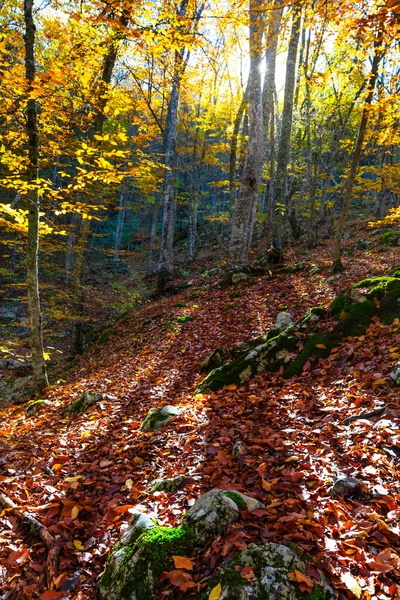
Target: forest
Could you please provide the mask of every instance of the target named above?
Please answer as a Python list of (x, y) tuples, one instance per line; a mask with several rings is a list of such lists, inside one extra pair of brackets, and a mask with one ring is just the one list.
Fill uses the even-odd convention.
[(0, 13), (0, 600), (353, 600), (400, 600), (400, 113), (400, 0), (3, 0)]

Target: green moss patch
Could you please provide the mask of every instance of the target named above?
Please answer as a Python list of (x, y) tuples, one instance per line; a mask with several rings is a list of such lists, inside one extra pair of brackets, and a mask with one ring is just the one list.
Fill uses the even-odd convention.
[(244, 500), (241, 495), (233, 490), (227, 490), (229, 491), (224, 491), (225, 496), (226, 496), (235, 502), (238, 508), (246, 510), (247, 508), (246, 502)]

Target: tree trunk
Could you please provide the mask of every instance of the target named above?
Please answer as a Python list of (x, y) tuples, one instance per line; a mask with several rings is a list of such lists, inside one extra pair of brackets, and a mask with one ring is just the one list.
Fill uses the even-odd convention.
[(263, 4), (261, 0), (250, 0), (249, 10), (250, 14), (250, 67), (248, 87), (249, 133), (246, 156), (242, 175), (238, 198), (233, 211), (229, 251), (229, 271), (239, 270), (247, 264), (249, 251), (252, 235), (259, 188), (262, 160), (263, 124), (260, 68), (262, 59), (262, 16)]
[(283, 111), (277, 163), (275, 180), (274, 201), (274, 209), (277, 210), (277, 227), (275, 230), (273, 244), (280, 247), (280, 227), (285, 206), (287, 181), (287, 170), (290, 154), (290, 147), (293, 113), (293, 104), (296, 73), (296, 63), (301, 21), (301, 7), (297, 6), (294, 10), (291, 33), (289, 44), (287, 60)]
[(275, 80), (276, 68), (276, 58), (277, 54), (278, 38), (283, 12), (283, 6), (280, 0), (275, 0), (274, 6), (268, 28), (267, 35), (267, 47), (265, 53), (265, 60), (266, 66), (263, 93), (263, 116), (264, 138), (264, 149), (267, 149), (268, 141), (269, 128), (274, 101)]
[(154, 271), (153, 258), (154, 252), (154, 248), (157, 236), (157, 230), (159, 218), (160, 206), (160, 196), (156, 191), (155, 197), (150, 234), (149, 245), (149, 249), (147, 263), (147, 275), (153, 275)]
[(173, 247), (175, 219), (174, 221), (175, 209), (174, 204), (175, 202), (174, 173), (176, 158), (176, 149), (177, 127), (179, 99), (180, 85), (181, 75), (179, 66), (181, 61), (177, 55), (176, 60), (174, 79), (172, 87), (166, 122), (165, 139), (165, 166), (162, 211), (162, 230), (160, 256), (158, 267), (158, 288), (163, 289), (167, 281), (173, 270)]
[(236, 201), (236, 172), (237, 152), (239, 131), (242, 120), (248, 105), (248, 94), (246, 89), (243, 95), (243, 97), (235, 118), (234, 127), (231, 139), (230, 148), (230, 159), (229, 182), (230, 209), (232, 211)]
[[(28, 99), (26, 113), (27, 120), (26, 129), (28, 137), (28, 151), (29, 165), (27, 171), (27, 178), (28, 184), (33, 184), (33, 189), (28, 192), (28, 226), (27, 249), (27, 287), (31, 353), (33, 376), (35, 388), (39, 392), (48, 385), (44, 358), (38, 273), (39, 230), (40, 212), (40, 197), (35, 183), (38, 177), (38, 154), (39, 142), (36, 103), (35, 99)], [(24, 0), (24, 7), (25, 33), (24, 39), (25, 47), (25, 75), (28, 82), (28, 93), (32, 90), (32, 86), (35, 79), (35, 57), (34, 52), (36, 28), (33, 19), (33, 0)]]
[(119, 208), (118, 212), (115, 239), (113, 260), (116, 264), (119, 259), (119, 252), (121, 245), (122, 238), (123, 228), (125, 217), (127, 198), (129, 191), (129, 182), (126, 180), (124, 180), (121, 185), (120, 197), (119, 202)]
[(369, 79), (367, 95), (365, 99), (360, 123), (349, 173), (346, 181), (345, 192), (341, 214), (338, 222), (334, 241), (332, 257), (332, 273), (342, 272), (344, 269), (341, 259), (341, 242), (346, 221), (349, 209), (355, 180), (361, 156), (363, 143), (368, 122), (369, 108), (373, 99), (376, 81), (377, 81), (379, 64), (383, 56), (383, 52), (380, 46), (382, 42), (380, 39), (376, 39), (374, 46), (374, 55)]

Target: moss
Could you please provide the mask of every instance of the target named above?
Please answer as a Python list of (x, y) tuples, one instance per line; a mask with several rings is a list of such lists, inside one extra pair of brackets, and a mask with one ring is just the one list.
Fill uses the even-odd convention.
[(237, 384), (242, 384), (260, 371), (276, 372), (282, 364), (285, 364), (285, 356), (278, 358), (279, 353), (292, 352), (297, 349), (298, 341), (291, 327), (278, 335), (274, 332), (275, 336), (260, 346), (230, 363), (223, 366), (210, 372), (208, 376), (200, 383), (195, 393), (201, 393), (209, 391), (215, 391), (226, 385)]
[(371, 300), (366, 300), (363, 302), (352, 302), (346, 303), (345, 310), (345, 315), (333, 329), (333, 335), (338, 338), (349, 337), (358, 337), (364, 334), (377, 310), (375, 303)]
[(307, 341), (303, 349), (293, 363), (284, 370), (283, 377), (286, 379), (296, 375), (300, 375), (303, 371), (304, 365), (309, 359), (313, 357), (316, 359), (327, 358), (331, 352), (332, 349), (337, 345), (338, 341), (329, 331), (328, 333), (314, 336)]
[(193, 321), (193, 317), (189, 316), (181, 316), (183, 317), (178, 317), (177, 321), (180, 323), (184, 323), (189, 321)]
[(235, 502), (239, 509), (244, 509), (246, 511), (247, 507), (246, 503), (240, 494), (233, 490), (227, 490), (229, 491), (224, 491), (225, 496), (226, 496)]
[(382, 244), (395, 245), (393, 246), (397, 245), (397, 240), (399, 236), (398, 232), (392, 231), (386, 231), (386, 232), (382, 234), (379, 238), (379, 242)]
[(390, 274), (390, 276), (396, 278), (400, 278), (400, 268), (395, 268)]
[(185, 302), (181, 301), (176, 303), (175, 302), (174, 307), (181, 308), (185, 308), (187, 306)]
[(347, 298), (345, 293), (341, 292), (333, 301), (330, 308), (331, 309), (331, 313), (335, 316), (339, 315), (344, 309), (345, 306), (347, 302)]
[(222, 310), (224, 311), (222, 312), (226, 312), (229, 311), (233, 309), (235, 305), (233, 303), (229, 303), (225, 305)]
[[(183, 526), (175, 528), (157, 526), (153, 529), (145, 531), (132, 545), (124, 548), (124, 557), (117, 567), (119, 574), (112, 570), (112, 554), (111, 558), (111, 565), (107, 569), (101, 581), (101, 587), (107, 589), (111, 592), (116, 592), (114, 584), (120, 574), (125, 581), (121, 588), (118, 597), (122, 600), (130, 600), (134, 593), (137, 600), (148, 600), (154, 596), (153, 588), (157, 583), (159, 576), (165, 571), (171, 571), (174, 567), (172, 555), (184, 556), (193, 543), (194, 535), (191, 529)], [(137, 559), (130, 564), (134, 555)]]
[(380, 308), (379, 312), (381, 320), (384, 324), (389, 324), (393, 323), (394, 319), (400, 317), (400, 278), (391, 276), (384, 277), (370, 278), (361, 281), (354, 286), (356, 289), (363, 288), (371, 288), (365, 296), (371, 300), (375, 298), (380, 302)]

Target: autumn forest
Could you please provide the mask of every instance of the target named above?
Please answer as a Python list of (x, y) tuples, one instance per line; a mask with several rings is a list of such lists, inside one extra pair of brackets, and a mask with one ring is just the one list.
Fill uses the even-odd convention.
[(3, 0), (0, 13), (0, 600), (334, 600), (400, 600), (400, 122), (400, 1), (394, 0), (101, 0)]

